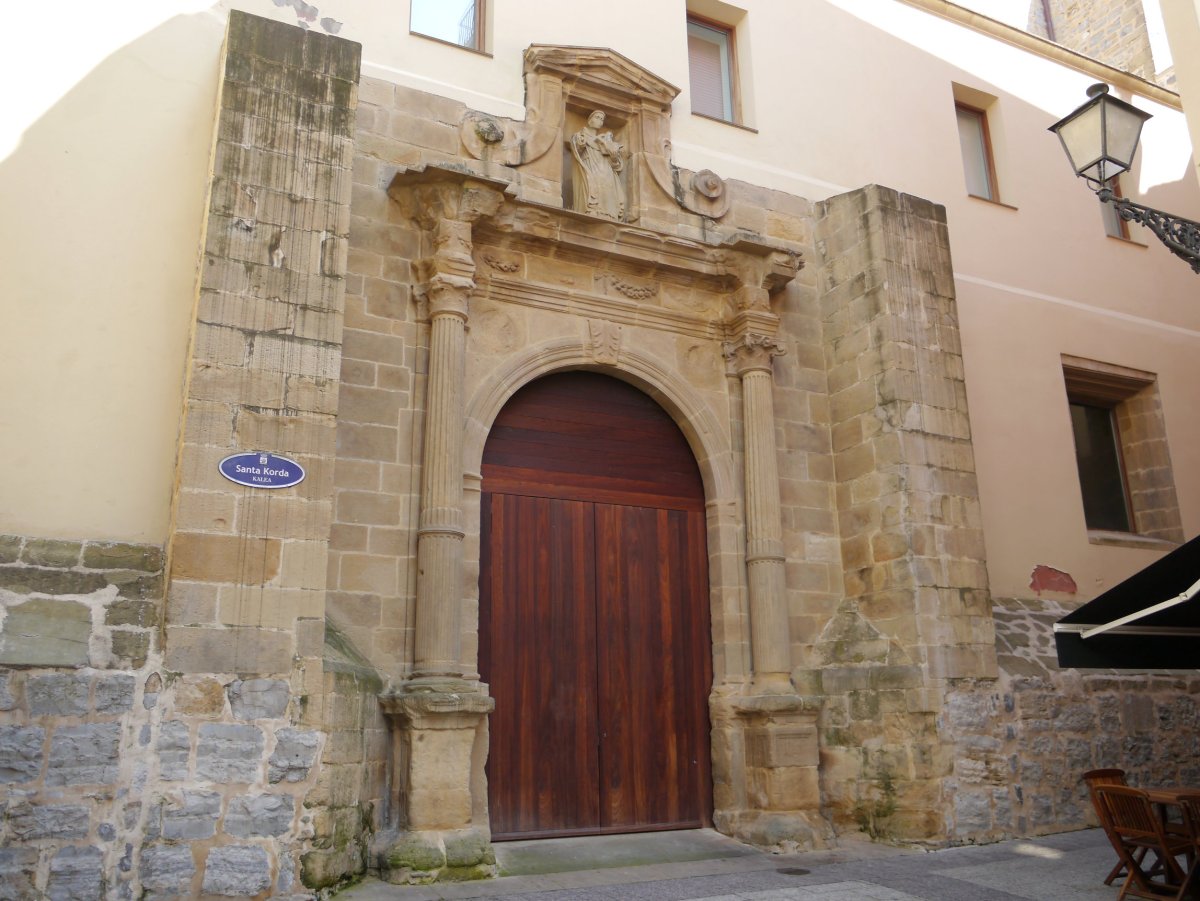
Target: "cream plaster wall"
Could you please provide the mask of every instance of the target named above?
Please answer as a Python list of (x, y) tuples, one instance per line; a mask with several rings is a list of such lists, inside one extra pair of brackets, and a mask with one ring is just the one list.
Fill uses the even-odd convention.
[(223, 22), (218, 17), (146, 2), (123, 4), (121, 15), (104, 6), (21, 5), (10, 25), (13, 45), (3, 58), (5, 87), (14, 93), (0, 125), (0, 241), (4, 249), (0, 283), (0, 532), (45, 536), (159, 542), (165, 538), (179, 418), (182, 371), (193, 297)]
[[(993, 591), (1023, 595), (1031, 567), (1042, 562), (1079, 574), (1082, 597), (1148, 561), (1147, 552), (1089, 546), (1075, 506), (1050, 507), (1045, 490), (1075, 484), (1070, 459), (1028, 438), (1043, 427), (1068, 449), (1058, 354), (1064, 352), (1159, 372), (1186, 535), (1200, 532), (1200, 487), (1194, 478), (1200, 419), (1186, 386), (1200, 383), (1200, 315), (1194, 275), (1149, 236), (1128, 244), (1105, 237), (1095, 199), (1074, 179), (1048, 125), (1082, 101), (1091, 76), (900, 2), (837, 0), (799, 4), (742, 0), (739, 45), (753, 131), (689, 115), (683, 1), (653, 3), (613, 0), (600, 11), (583, 3), (495, 0), (486, 55), (408, 34), (406, 3), (323, 0), (309, 25), (364, 44), (364, 73), (463, 101), (474, 108), (509, 116), (523, 116), (522, 51), (531, 43), (610, 46), (681, 88), (672, 127), (676, 162), (819, 200), (873, 181), (946, 204), (963, 320), (963, 339)], [(11, 252), (0, 272), (0, 316), (13, 326), (0, 331), (0, 377), (6, 386), (0, 402), (0, 532), (156, 541), (165, 537), (218, 54), (225, 11), (232, 7), (295, 24), (297, 12), (270, 1), (145, 3), (116, 14), (86, 11), (71, 28), (89, 36), (86, 70), (71, 42), (37, 42), (38, 66), (51, 74), (0, 146), (13, 148), (0, 162), (0, 233)], [(1151, 113), (1131, 194), (1157, 206), (1200, 219), (1200, 202), (1183, 115), (1170, 107), (1135, 97)], [(1003, 206), (966, 197), (953, 110), (953, 83), (997, 98), (991, 112)], [(29, 27), (47, 33), (61, 23), (46, 11)], [(5, 83), (30, 81), (28, 59)]]
[(1200, 146), (1200, 0), (1161, 0), (1161, 6), (1177, 80), (1178, 89), (1183, 100), (1193, 146)]

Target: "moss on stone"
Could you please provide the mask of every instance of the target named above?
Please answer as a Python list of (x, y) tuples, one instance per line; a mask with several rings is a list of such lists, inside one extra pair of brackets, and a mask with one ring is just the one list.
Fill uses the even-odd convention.
[(0, 563), (11, 563), (16, 562), (19, 558), (22, 544), (22, 540), (20, 536), (7, 535), (0, 535)]
[(495, 863), (495, 856), (486, 833), (477, 829), (469, 829), (445, 834), (444, 838), (446, 867), (451, 868), (471, 868), (481, 865), (490, 865)]
[(26, 542), (23, 555), (23, 561), (34, 565), (61, 568), (69, 568), (79, 564), (83, 543), (75, 541), (65, 541), (50, 539), (33, 539)]
[(493, 878), (496, 874), (496, 868), (494, 864), (481, 863), (473, 866), (461, 867), (445, 867), (437, 877), (437, 882), (462, 882)]
[(417, 873), (436, 873), (445, 867), (446, 857), (440, 843), (435, 839), (419, 834), (409, 834), (402, 837), (387, 850), (385, 860), (388, 868), (394, 870), (408, 869)]

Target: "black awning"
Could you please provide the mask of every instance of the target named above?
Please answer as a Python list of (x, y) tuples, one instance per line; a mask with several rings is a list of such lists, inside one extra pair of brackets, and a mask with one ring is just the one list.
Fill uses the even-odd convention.
[(1200, 537), (1196, 537), (1062, 619), (1053, 627), (1060, 667), (1135, 669), (1200, 669), (1200, 557)]

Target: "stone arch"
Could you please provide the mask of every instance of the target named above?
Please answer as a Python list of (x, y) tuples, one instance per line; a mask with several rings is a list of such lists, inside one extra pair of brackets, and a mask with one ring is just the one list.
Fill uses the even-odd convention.
[(679, 426), (690, 446), (700, 468), (708, 504), (735, 500), (737, 495), (731, 445), (717, 417), (683, 378), (652, 359), (635, 351), (623, 350), (617, 363), (600, 363), (579, 340), (563, 338), (533, 345), (492, 373), (488, 381), (468, 401), (466, 409), (466, 431), (464, 445), (464, 472), (479, 473), (484, 446), (492, 424), (507, 400), (529, 381), (559, 371), (583, 369), (604, 373), (631, 383), (655, 399)]
[(616, 363), (601, 363), (579, 339), (557, 338), (529, 346), (489, 374), (489, 378), (467, 399), (464, 442), (465, 495), (467, 592), (475, 608), (465, 622), (464, 651), (468, 672), (476, 676), (478, 614), (479, 512), (482, 454), (491, 426), (510, 397), (532, 380), (560, 371), (586, 369), (622, 379), (653, 397), (681, 428), (700, 469), (706, 498), (712, 638), (714, 649), (714, 694), (730, 683), (740, 681), (750, 676), (749, 618), (740, 509), (741, 492), (728, 433), (712, 410), (682, 376), (640, 352), (623, 349)]

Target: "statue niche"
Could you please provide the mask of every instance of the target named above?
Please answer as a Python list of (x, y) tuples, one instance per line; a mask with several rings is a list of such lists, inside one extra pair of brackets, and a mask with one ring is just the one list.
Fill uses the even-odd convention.
[(624, 221), (626, 213), (626, 197), (622, 177), (625, 148), (615, 140), (611, 131), (600, 132), (605, 120), (605, 112), (596, 109), (588, 117), (586, 126), (571, 136), (569, 144), (573, 163), (572, 208), (577, 211)]

